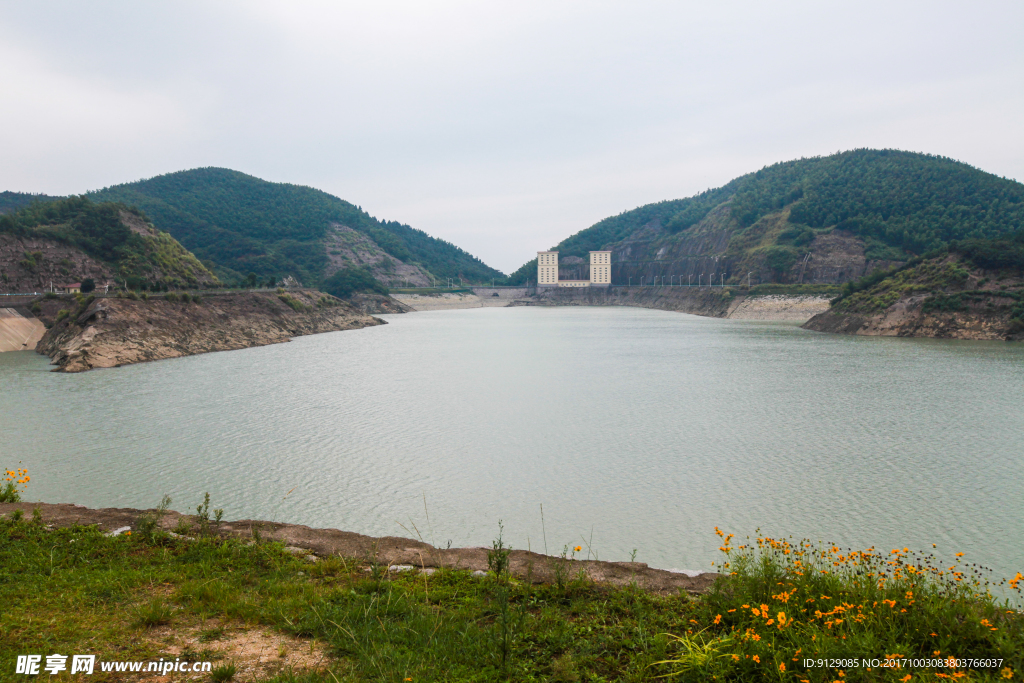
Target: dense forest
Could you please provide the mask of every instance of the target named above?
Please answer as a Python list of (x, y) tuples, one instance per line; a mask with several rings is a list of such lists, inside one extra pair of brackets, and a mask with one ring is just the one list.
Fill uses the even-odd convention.
[(294, 275), (307, 284), (321, 284), (328, 259), (323, 242), (332, 223), (346, 226), (366, 235), (388, 254), (406, 263), (417, 264), (438, 278), (458, 277), (477, 282), (505, 276), (456, 246), (398, 222), (378, 220), (356, 206), (320, 190), (303, 186), (269, 182), (229, 169), (203, 168), (158, 176), (151, 179), (111, 187), (89, 194), (96, 199), (122, 202), (143, 209), (160, 228), (168, 231), (201, 259), (216, 264), (228, 278), (255, 272), (260, 277)]
[[(721, 187), (687, 198), (646, 205), (603, 220), (563, 241), (556, 248), (564, 255), (587, 256), (587, 252), (624, 240), (642, 227), (655, 224), (666, 234), (677, 234), (692, 228), (726, 201), (738, 234), (765, 216), (789, 208), (787, 244), (813, 238), (816, 230), (835, 227), (857, 235), (864, 241), (867, 259), (906, 260), (959, 240), (996, 238), (1024, 226), (1024, 184), (1002, 178), (945, 157), (899, 151), (862, 149), (826, 156), (779, 163), (738, 178)], [(527, 263), (510, 278), (514, 283), (535, 275), (535, 268)]]
[[(215, 283), (216, 279), (197, 259), (169, 235), (151, 227), (146, 216), (136, 208), (112, 202), (95, 203), (85, 197), (72, 197), (46, 202), (33, 202), (24, 208), (0, 216), (0, 232), (19, 237), (45, 238), (73, 246), (100, 262), (109, 265), (119, 278), (124, 278), (131, 289), (152, 289)], [(131, 230), (125, 218), (137, 220), (139, 225), (145, 226), (144, 234)]]

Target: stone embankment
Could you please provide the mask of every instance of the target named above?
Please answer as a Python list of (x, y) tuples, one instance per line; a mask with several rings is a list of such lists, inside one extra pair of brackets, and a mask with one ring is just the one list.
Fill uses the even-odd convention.
[(395, 293), (392, 297), (417, 311), (475, 308), (498, 306), (632, 306), (680, 312), (704, 316), (748, 320), (767, 320), (804, 322), (829, 308), (829, 299), (822, 296), (758, 295), (747, 296), (716, 288), (662, 287), (615, 287), (608, 288), (473, 288), (472, 293), (466, 292), (423, 294)]
[(0, 308), (0, 352), (33, 350), (45, 331), (43, 323), (26, 311), (19, 311), (16, 307)]
[(701, 316), (747, 320), (777, 320), (802, 322), (829, 308), (829, 301), (826, 297), (773, 295), (751, 296), (737, 295), (730, 289), (677, 287), (613, 287), (608, 289), (594, 288), (555, 288), (538, 290), (538, 295), (513, 302), (512, 305), (545, 305), (549, 306), (580, 305), (603, 306), (631, 306), (687, 313)]
[(359, 306), (310, 290), (300, 290), (279, 294), (272, 292), (250, 292), (204, 297), (200, 303), (169, 300), (162, 296), (153, 296), (146, 300), (123, 298), (104, 298), (60, 301), (65, 311), (36, 346), (37, 352), (49, 356), (60, 372), (76, 372), (217, 351), (232, 350), (285, 342), (297, 336), (386, 324), (383, 320), (367, 315)]
[(766, 320), (804, 322), (816, 315), (828, 310), (830, 301), (828, 297), (816, 296), (763, 295), (750, 297), (737, 297), (727, 313), (726, 318), (745, 320)]
[(392, 298), (408, 306), (414, 311), (422, 311), (509, 306), (512, 301), (521, 299), (527, 296), (531, 290), (526, 288), (484, 287), (474, 287), (471, 292), (442, 292), (426, 294), (408, 293), (391, 293)]
[[(322, 557), (338, 556), (369, 564), (378, 563), (392, 570), (430, 570), (441, 567), (483, 572), (488, 570), (487, 549), (483, 547), (440, 549), (418, 540), (396, 537), (376, 538), (334, 529), (315, 529), (307, 526), (254, 520), (212, 523), (210, 531), (220, 537), (283, 542), (290, 551), (314, 561)], [(719, 575), (715, 573), (700, 573), (695, 575), (652, 568), (644, 563), (571, 560), (515, 549), (510, 556), (510, 570), (513, 575), (539, 583), (554, 583), (557, 571), (566, 571), (573, 577), (582, 570), (592, 581), (618, 586), (635, 585), (650, 592), (665, 595), (678, 595), (680, 590), (696, 594), (707, 592)], [(8, 515), (20, 508), (27, 518), (38, 507), (44, 524), (59, 527), (75, 525), (98, 525), (104, 532), (117, 533), (136, 528), (139, 519), (143, 514), (156, 515), (159, 511), (122, 508), (92, 509), (73, 504), (1, 503), (0, 516)], [(198, 519), (168, 510), (160, 519), (160, 526), (169, 532), (179, 527), (179, 522), (185, 522), (194, 528), (198, 527)]]

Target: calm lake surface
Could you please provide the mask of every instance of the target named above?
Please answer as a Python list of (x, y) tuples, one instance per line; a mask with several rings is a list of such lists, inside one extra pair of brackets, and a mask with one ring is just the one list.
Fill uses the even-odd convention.
[(958, 551), (1006, 577), (1024, 566), (1024, 345), (832, 336), (802, 330), (792, 324), (721, 320), (644, 309), (571, 307), (456, 310), (387, 316), (388, 326), (298, 338), (291, 343), (70, 375), (51, 373), (46, 359), (33, 353), (0, 353), (0, 467), (23, 463), (33, 477), (27, 499), (105, 507), (154, 507), (166, 492), (178, 510), (195, 507), (207, 490), (227, 519), (260, 518), (383, 535), (417, 536), (441, 546), (490, 545), (501, 519), (513, 547), (558, 553), (564, 545), (590, 545), (601, 559), (625, 560), (636, 547), (638, 560), (663, 568), (707, 569), (718, 558), (715, 525), (742, 538), (759, 527), (770, 535), (829, 540), (850, 547), (930, 549), (933, 542), (945, 558)]

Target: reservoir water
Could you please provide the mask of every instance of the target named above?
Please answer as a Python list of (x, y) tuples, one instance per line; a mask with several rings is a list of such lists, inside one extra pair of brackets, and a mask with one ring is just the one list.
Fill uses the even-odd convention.
[(456, 310), (388, 316), (387, 326), (299, 338), (287, 344), (184, 358), (74, 375), (51, 373), (46, 358), (32, 353), (0, 353), (0, 467), (25, 466), (33, 477), (26, 499), (104, 507), (154, 507), (166, 492), (180, 511), (196, 506), (206, 491), (228, 519), (256, 518), (338, 528), (374, 535), (417, 536), (441, 546), (490, 545), (501, 519), (512, 546), (556, 554), (566, 545), (588, 545), (601, 559), (624, 560), (637, 548), (637, 559), (662, 568), (709, 569), (718, 554), (714, 526), (742, 536), (755, 532), (833, 541), (843, 546), (927, 549), (935, 542), (945, 558), (959, 551), (1003, 577), (1024, 568), (1024, 344), (828, 336), (783, 323), (720, 320), (644, 309), (571, 307)]

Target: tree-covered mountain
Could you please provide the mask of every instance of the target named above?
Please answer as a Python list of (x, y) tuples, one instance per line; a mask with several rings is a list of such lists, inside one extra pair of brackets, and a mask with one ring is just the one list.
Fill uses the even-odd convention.
[(265, 181), (236, 171), (220, 168), (203, 168), (167, 174), (90, 193), (97, 200), (116, 201), (141, 208), (162, 229), (167, 231), (205, 262), (213, 263), (229, 278), (255, 273), (259, 278), (294, 276), (307, 284), (318, 285), (337, 270), (347, 267), (365, 267), (384, 283), (397, 284), (407, 281), (424, 285), (431, 284), (433, 278), (461, 277), (468, 281), (484, 281), (505, 276), (456, 246), (400, 223), (375, 219), (358, 206), (311, 187)]
[[(698, 274), (737, 283), (753, 271), (761, 282), (843, 282), (858, 278), (876, 266), (887, 266), (948, 245), (953, 240), (994, 238), (1024, 226), (1024, 184), (985, 172), (948, 158), (900, 151), (860, 149), (828, 156), (782, 162), (738, 178), (725, 185), (688, 198), (646, 205), (604, 220), (564, 240), (556, 248), (562, 255), (585, 256), (589, 250), (612, 249), (616, 284), (631, 275), (634, 283), (641, 277), (690, 278), (696, 283)], [(513, 273), (512, 282), (536, 277), (534, 261)]]
[(7, 191), (2, 191), (0, 194), (0, 214), (9, 213), (27, 207), (33, 203), (52, 201), (61, 198), (42, 194), (37, 194)]
[(65, 284), (87, 278), (112, 282), (133, 289), (165, 289), (218, 285), (217, 279), (198, 259), (167, 233), (157, 230), (139, 209), (112, 202), (96, 203), (84, 197), (71, 197), (47, 202), (34, 202), (19, 210), (0, 216), (0, 278), (5, 288), (14, 291), (35, 290), (52, 282)]

